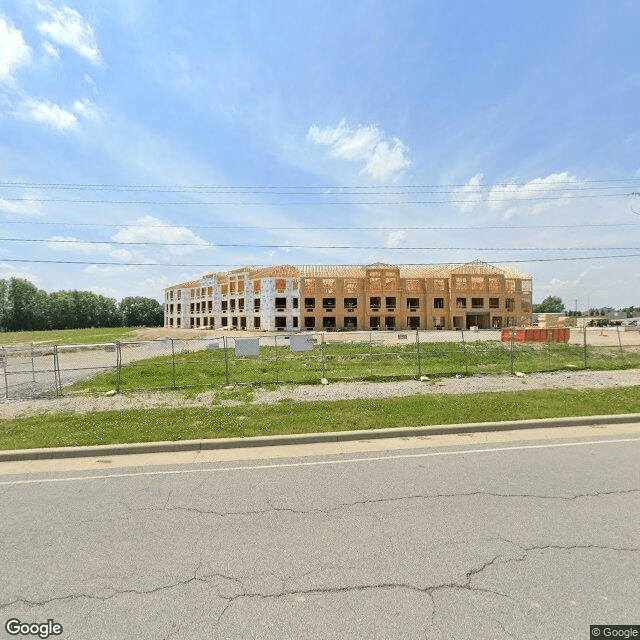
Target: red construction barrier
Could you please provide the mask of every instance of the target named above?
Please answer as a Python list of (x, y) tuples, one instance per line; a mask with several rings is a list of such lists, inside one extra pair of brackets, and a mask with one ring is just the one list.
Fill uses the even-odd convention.
[(552, 330), (552, 340), (555, 342), (559, 342), (568, 343), (570, 338), (570, 328), (556, 328)]
[(506, 342), (511, 341), (513, 332), (513, 340), (516, 342), (544, 342), (548, 341), (568, 343), (570, 338), (570, 328), (538, 329), (513, 329), (503, 329), (501, 333), (501, 341)]

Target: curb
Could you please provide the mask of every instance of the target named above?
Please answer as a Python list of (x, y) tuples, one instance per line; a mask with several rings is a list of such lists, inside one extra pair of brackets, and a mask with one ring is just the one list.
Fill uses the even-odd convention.
[(251, 437), (122, 444), (0, 451), (0, 462), (85, 457), (97, 457), (121, 455), (242, 448), (336, 442), (390, 438), (444, 435), (577, 426), (588, 426), (633, 423), (640, 423), (640, 414), (621, 414), (617, 415), (587, 416), (514, 421), (407, 427), (385, 429)]

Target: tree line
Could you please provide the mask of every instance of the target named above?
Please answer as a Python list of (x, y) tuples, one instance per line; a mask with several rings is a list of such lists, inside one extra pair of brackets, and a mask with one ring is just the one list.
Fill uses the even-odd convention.
[[(566, 309), (564, 304), (561, 298), (554, 296), (549, 296), (540, 303), (533, 305), (533, 313), (565, 313), (568, 315), (574, 315), (583, 316), (583, 311), (574, 311)], [(640, 316), (640, 307), (632, 305), (619, 309), (614, 309), (613, 307), (591, 308), (585, 314), (590, 317), (605, 316), (616, 311), (624, 315), (623, 317), (629, 318), (637, 316)]]
[(59, 291), (48, 293), (27, 280), (18, 278), (0, 279), (0, 331), (16, 331), (62, 329), (78, 329), (95, 327), (140, 326), (162, 326), (164, 321), (163, 306), (155, 299), (143, 297), (126, 297), (118, 304), (114, 298), (110, 298), (87, 291)]

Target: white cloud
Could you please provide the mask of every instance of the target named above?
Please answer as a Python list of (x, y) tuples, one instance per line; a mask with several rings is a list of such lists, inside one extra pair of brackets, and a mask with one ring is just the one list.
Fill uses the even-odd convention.
[(25, 279), (35, 284), (39, 282), (39, 278), (31, 272), (24, 268), (7, 263), (0, 263), (0, 279), (20, 278)]
[(171, 226), (152, 216), (147, 215), (140, 218), (133, 224), (121, 230), (112, 237), (119, 242), (189, 243), (181, 246), (155, 247), (153, 250), (156, 255), (161, 255), (165, 252), (174, 255), (183, 255), (192, 253), (199, 248), (208, 246), (207, 242), (187, 228)]
[(84, 273), (96, 276), (108, 277), (112, 277), (127, 274), (132, 274), (138, 271), (139, 267), (135, 266), (117, 265), (90, 265), (83, 269)]
[(150, 291), (161, 292), (165, 288), (171, 285), (175, 281), (169, 278), (165, 273), (164, 275), (150, 276), (144, 279), (140, 284), (144, 291), (146, 291), (148, 296)]
[(364, 172), (368, 173), (378, 180), (384, 180), (391, 177), (411, 164), (406, 157), (407, 149), (403, 142), (397, 138), (393, 138), (393, 147), (386, 141), (380, 142), (376, 147), (374, 152), (367, 162)]
[(77, 115), (89, 120), (95, 121), (100, 120), (100, 113), (98, 109), (95, 104), (91, 101), (87, 99), (83, 99), (81, 100), (76, 100), (73, 105), (73, 110)]
[(330, 127), (326, 127), (322, 129), (314, 125), (310, 127), (307, 135), (307, 139), (319, 145), (329, 146), (338, 143), (342, 137), (343, 138), (349, 135), (350, 131), (346, 124), (345, 120), (342, 120), (338, 126), (334, 128)]
[(405, 230), (396, 230), (388, 233), (387, 243), (387, 247), (391, 248), (395, 248), (400, 246), (408, 236), (408, 232)]
[(56, 8), (49, 4), (38, 3), (38, 8), (49, 16), (50, 20), (41, 22), (37, 26), (38, 31), (44, 36), (49, 38), (58, 44), (70, 48), (96, 65), (103, 65), (102, 56), (98, 48), (93, 27), (75, 10), (67, 6)]
[(56, 131), (63, 132), (69, 130), (75, 127), (77, 123), (77, 119), (74, 114), (47, 100), (28, 99), (21, 104), (19, 110), (14, 114), (20, 118), (30, 120), (53, 127)]
[(84, 77), (85, 82), (90, 86), (94, 94), (98, 94), (97, 86), (96, 82), (94, 80), (89, 74), (85, 74)]
[(60, 55), (58, 51), (50, 42), (46, 41), (43, 42), (43, 47), (48, 54), (53, 58), (55, 59), (59, 59)]
[(513, 181), (508, 183), (495, 185), (488, 191), (482, 188), (483, 173), (479, 173), (473, 176), (464, 186), (457, 189), (452, 197), (453, 202), (461, 212), (471, 212), (481, 204), (488, 205), (492, 211), (501, 212), (503, 218), (508, 219), (518, 215), (537, 215), (548, 209), (556, 209), (566, 205), (570, 195), (570, 189), (582, 184), (580, 180), (567, 172), (551, 174), (543, 178), (535, 178), (524, 184)]
[(72, 236), (61, 236), (55, 235), (49, 238), (48, 246), (50, 250), (85, 254), (97, 254), (105, 252), (109, 247), (109, 245), (97, 244), (93, 244), (81, 241), (81, 240)]
[(50, 250), (89, 255), (98, 255), (103, 254), (108, 257), (122, 263), (146, 263), (153, 264), (157, 260), (147, 256), (140, 250), (114, 246), (110, 243), (94, 243), (71, 236), (62, 236), (56, 235), (49, 238), (48, 246)]
[(454, 197), (455, 200), (463, 200), (466, 202), (455, 202), (461, 212), (469, 212), (473, 211), (482, 197), (481, 184), (484, 174), (478, 173), (467, 182)]
[[(567, 203), (567, 188), (580, 184), (579, 180), (567, 172), (551, 174), (544, 178), (536, 178), (523, 185), (512, 183), (494, 186), (489, 192), (488, 201), (493, 209), (505, 209), (504, 218), (508, 219), (519, 213), (535, 215), (551, 208), (557, 208)], [(553, 199), (544, 200), (545, 196)]]
[(109, 250), (109, 256), (121, 262), (126, 262), (147, 263), (151, 264), (155, 262), (155, 260), (146, 257), (139, 251), (134, 251), (127, 249), (122, 248), (118, 249)]
[(333, 144), (331, 155), (338, 158), (343, 158), (354, 161), (367, 160), (375, 153), (376, 146), (381, 142), (380, 134), (374, 126), (361, 127), (352, 132), (348, 131), (337, 139)]
[(0, 212), (9, 213), (15, 213), (23, 215), (40, 215), (41, 211), (40, 210), (39, 203), (32, 201), (28, 196), (20, 200), (14, 201), (0, 198)]
[(360, 173), (367, 174), (379, 181), (391, 179), (399, 172), (411, 164), (407, 157), (407, 147), (399, 138), (386, 139), (384, 134), (374, 125), (359, 125), (354, 129), (350, 128), (344, 119), (335, 127), (329, 127), (321, 128), (315, 125), (310, 127), (307, 134), (307, 140), (317, 145), (333, 147), (330, 152), (331, 157), (344, 159), (365, 164)]
[(17, 68), (26, 64), (30, 61), (31, 55), (31, 48), (26, 44), (21, 31), (11, 25), (0, 15), (0, 84), (13, 82), (13, 73)]
[(548, 289), (554, 289), (559, 288), (572, 287), (576, 285), (580, 282), (580, 279), (570, 280), (562, 280), (558, 278), (552, 278), (547, 285), (546, 285), (541, 288)]

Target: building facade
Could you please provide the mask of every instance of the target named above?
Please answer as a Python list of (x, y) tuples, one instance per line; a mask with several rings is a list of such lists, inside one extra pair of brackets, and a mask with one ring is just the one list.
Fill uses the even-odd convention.
[(263, 268), (246, 267), (228, 272), (208, 274), (197, 280), (165, 288), (165, 327), (281, 331), (319, 330), (468, 329), (472, 327), (491, 329), (531, 324), (532, 311), (532, 276), (514, 269), (475, 261), (467, 264), (426, 266), (378, 264), (359, 266), (295, 266), (285, 265)]

